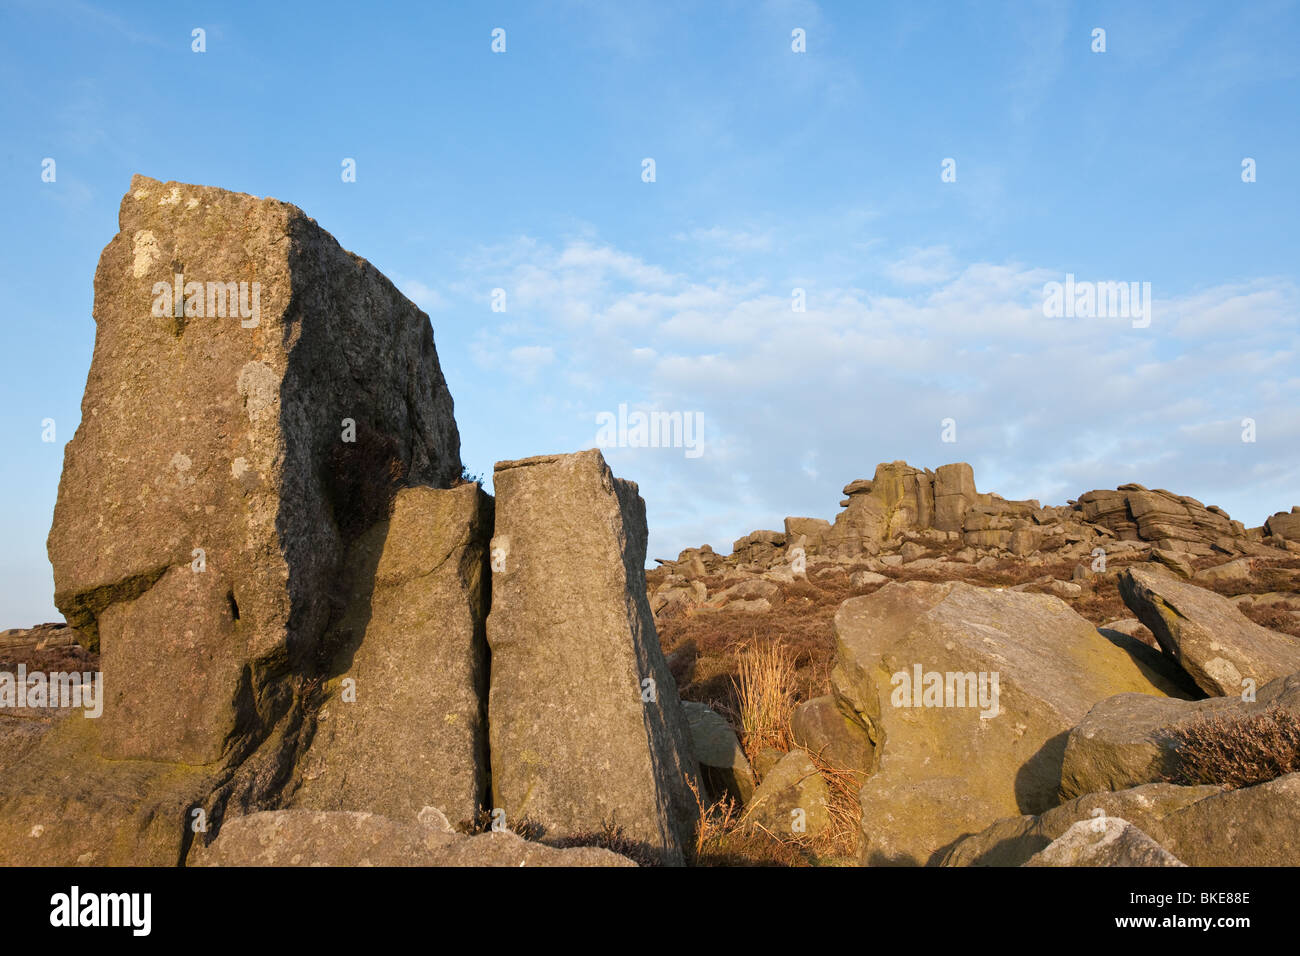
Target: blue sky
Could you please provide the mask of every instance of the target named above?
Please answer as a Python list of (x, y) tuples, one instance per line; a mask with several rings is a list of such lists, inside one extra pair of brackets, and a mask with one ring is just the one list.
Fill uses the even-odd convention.
[[(93, 344), (92, 275), (133, 172), (289, 200), (384, 272), (429, 313), (471, 472), (488, 475), (494, 461), (593, 446), (597, 413), (629, 407), (703, 414), (705, 450), (607, 448), (615, 473), (639, 481), (651, 524), (651, 558), (705, 542), (727, 551), (734, 538), (793, 514), (833, 518), (843, 485), (896, 458), (924, 467), (969, 460), (980, 489), (1053, 503), (1132, 480), (1194, 496), (1252, 525), (1300, 501), (1300, 11), (1295, 3), (821, 3), (131, 4), (11, 0), (0, 5), (0, 175), (3, 374), (0, 378), (0, 628), (57, 619), (45, 546), (65, 444), (74, 431)], [(1154, 320), (1143, 330), (1120, 318), (1045, 318), (1042, 286), (1069, 273), (1088, 281), (1151, 282)], [(1256, 160), (1257, 182), (1241, 182), (1242, 158)], [(491, 289), (506, 289), (506, 312), (490, 310)], [(357, 160), (357, 182), (340, 179), (343, 158)], [(41, 182), (43, 158), (56, 159), (56, 182)], [(193, 28), (206, 30), (206, 53), (191, 51)], [(506, 53), (490, 50), (495, 27), (506, 29)], [(942, 419), (956, 420), (956, 442), (941, 441)], [(56, 420), (56, 442), (40, 441), (44, 418)], [(941, 182), (943, 159), (956, 160), (956, 182)], [(791, 310), (793, 288), (806, 290), (807, 311)], [(806, 31), (806, 53), (791, 51), (793, 29)], [(1245, 417), (1256, 420), (1256, 442), (1240, 440)], [(1091, 51), (1095, 27), (1106, 29), (1106, 52)], [(645, 157), (656, 160), (656, 182), (642, 182)]]

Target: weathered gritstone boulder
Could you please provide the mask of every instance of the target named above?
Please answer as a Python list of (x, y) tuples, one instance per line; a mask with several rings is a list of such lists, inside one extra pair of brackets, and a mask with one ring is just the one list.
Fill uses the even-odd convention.
[(1108, 529), (1121, 539), (1157, 542), (1163, 540), (1208, 546), (1212, 546), (1221, 541), (1234, 541), (1246, 538), (1245, 527), (1216, 506), (1205, 506), (1194, 498), (1174, 494), (1162, 489), (1151, 491), (1138, 484), (1126, 484), (1113, 491), (1090, 491), (1080, 495), (1076, 505), (1084, 520)]
[(486, 797), (487, 749), (487, 647), (485, 633), (488, 593), (488, 543), (491, 535), (492, 501), (475, 483), (450, 489), (408, 488), (397, 493), (391, 517), (368, 530), (351, 547), (345, 572), (349, 605), (336, 629), (342, 643), (318, 713), (316, 733), (302, 766), (303, 785), (294, 796), (293, 806), (323, 810), (371, 811), (398, 819), (413, 819), (426, 804), (439, 807), (456, 820), (472, 820)]
[(1272, 681), (1259, 690), (1254, 701), (1245, 701), (1238, 697), (1216, 697), (1195, 701), (1156, 698), (1139, 694), (1122, 694), (1099, 702), (1069, 734), (1062, 767), (1061, 796), (1065, 799), (1107, 790), (1121, 790), (1171, 778), (1180, 767), (1176, 752), (1177, 732), (1199, 722), (1214, 718), (1243, 719), (1279, 706), (1300, 720), (1300, 673)]
[(662, 656), (645, 593), (646, 512), (635, 483), (614, 478), (598, 450), (497, 463), (495, 470), (496, 522), (492, 544), (492, 604), (487, 630), (491, 653), (489, 721), (493, 800), (512, 822), (527, 817), (545, 827), (547, 838), (599, 832), (605, 822), (623, 826), (626, 835), (675, 862), (680, 861), (698, 812), (685, 778), (698, 775), (675, 683)]
[(832, 823), (828, 807), (830, 798), (828, 786), (807, 753), (795, 748), (783, 756), (766, 773), (746, 810), (743, 821), (747, 826), (764, 829), (772, 835), (784, 839), (811, 837), (822, 832)]
[(1163, 696), (1178, 688), (1134, 659), (1055, 596), (979, 588), (957, 583), (892, 583), (867, 596), (846, 600), (835, 616), (837, 655), (831, 679), (835, 694), (874, 730), (880, 755), (878, 768), (861, 789), (863, 861), (875, 864), (924, 864), (949, 843), (1009, 813), (1042, 811), (1056, 802), (1066, 735), (1098, 700), (1127, 691)]
[(1115, 817), (1106, 817), (1074, 824), (1047, 847), (1029, 859), (1023, 866), (1032, 867), (1072, 866), (1079, 867), (1178, 867), (1186, 865), (1131, 823)]
[(796, 708), (790, 722), (791, 737), (798, 745), (818, 757), (831, 768), (861, 773), (859, 780), (872, 770), (875, 760), (875, 748), (870, 736), (870, 731), (851, 709), (841, 705), (833, 694), (806, 701)]
[[(271, 199), (137, 176), (120, 206), (120, 231), (103, 251), (95, 280), (96, 341), (77, 434), (68, 445), (48, 547), (56, 584), (55, 602), (90, 647), (100, 646), (108, 694), (102, 743), (106, 756), (208, 764), (248, 748), (289, 704), (276, 678), (313, 653), (330, 614), (329, 593), (348, 538), (383, 516), (395, 479), (446, 486), (461, 473), (458, 432), (427, 317), (368, 262), (347, 252), (297, 207)], [(173, 284), (182, 284), (181, 315), (175, 314)]]
[(1175, 857), (1190, 866), (1294, 866), (1300, 857), (1300, 773), (1292, 773), (1252, 787), (1226, 791), (1214, 786), (1178, 786), (1162, 782), (1116, 792), (1087, 794), (1039, 815), (1004, 819), (954, 845), (941, 859), (944, 866), (1021, 866), (1080, 821), (1093, 822), (1115, 817), (1131, 822)]
[(710, 795), (716, 800), (730, 794), (742, 806), (750, 801), (757, 785), (753, 772), (735, 733), (724, 719), (707, 705), (685, 700), (682, 707), (689, 726), (693, 754), (699, 765)]
[(1153, 568), (1127, 567), (1117, 579), (1121, 595), (1126, 604), (1153, 633), (1163, 650), (1184, 668), (1202, 690), (1213, 696), (1239, 695), (1251, 680), (1257, 688), (1276, 678), (1300, 671), (1300, 640), (1251, 622), (1226, 598)]
[(460, 866), (490, 867), (553, 866), (634, 866), (633, 861), (604, 849), (589, 847), (559, 849), (527, 841), (508, 831), (490, 832), (471, 837), (449, 832), (442, 827), (409, 820), (396, 820), (365, 812), (288, 810), (263, 812), (228, 820), (213, 843), (193, 854), (191, 866)]
[(1290, 513), (1278, 512), (1266, 520), (1264, 527), (1266, 534), (1274, 536), (1291, 541), (1300, 541), (1300, 506), (1293, 506)]
[(1024, 815), (998, 820), (979, 832), (959, 840), (944, 852), (938, 862), (941, 866), (983, 866), (1018, 867), (1046, 848), (1076, 823), (1082, 821), (1094, 823), (1114, 816), (1128, 821), (1160, 842), (1156, 829), (1160, 820), (1222, 790), (1214, 786), (1179, 786), (1167, 783), (1156, 783), (1121, 791), (1089, 794), (1062, 804), (1040, 815)]

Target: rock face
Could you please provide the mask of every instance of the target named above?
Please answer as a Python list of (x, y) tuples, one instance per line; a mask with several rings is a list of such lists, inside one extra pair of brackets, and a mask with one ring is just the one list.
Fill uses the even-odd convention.
[(1146, 669), (1058, 599), (1045, 595), (978, 588), (962, 583), (892, 583), (870, 595), (846, 600), (835, 616), (837, 659), (831, 678), (836, 695), (872, 729), (881, 754), (878, 768), (861, 789), (863, 861), (878, 864), (923, 864), (950, 842), (1012, 812), (1040, 812), (1056, 802), (1067, 732), (1084, 717), (1095, 702), (1125, 690), (1159, 696), (1178, 691), (1175, 685)]
[(1029, 859), (1024, 865), (1028, 867), (1060, 866), (1105, 867), (1115, 866), (1130, 867), (1175, 867), (1187, 866), (1131, 823), (1115, 817), (1106, 817), (1091, 821), (1078, 821), (1047, 847)]
[(1280, 706), (1300, 719), (1300, 674), (1274, 680), (1260, 689), (1254, 701), (1247, 702), (1238, 697), (1216, 697), (1195, 701), (1151, 697), (1139, 694), (1121, 694), (1099, 702), (1069, 734), (1062, 767), (1061, 794), (1065, 800), (1094, 792), (1125, 789), (1170, 778), (1179, 768), (1176, 748), (1178, 731), (1207, 718), (1244, 718)]
[(456, 821), (472, 820), (486, 797), (487, 755), (487, 651), (488, 547), (492, 524), (492, 500), (474, 483), (450, 489), (408, 488), (397, 493), (391, 518), (372, 527), (351, 546), (347, 563), (348, 609), (336, 629), (340, 645), (317, 719), (317, 730), (302, 768), (303, 783), (293, 805), (315, 809), (368, 811), (399, 819), (412, 819), (427, 805), (437, 806)]
[(1215, 696), (1240, 695), (1250, 679), (1257, 688), (1276, 678), (1300, 671), (1300, 641), (1251, 622), (1228, 600), (1212, 592), (1151, 568), (1132, 567), (1122, 570), (1117, 583), (1125, 603), (1154, 634), (1164, 652), (1177, 661), (1206, 693)]
[[(269, 199), (136, 176), (120, 207), (120, 231), (103, 251), (95, 279), (96, 342), (77, 434), (68, 445), (48, 548), (55, 576), (56, 603), (89, 646), (100, 646), (108, 696), (102, 745), (107, 756), (209, 765), (257, 738), (285, 703), (275, 678), (314, 651), (329, 616), (328, 594), (349, 537), (384, 514), (395, 478), (443, 487), (461, 474), (458, 433), (427, 318), (369, 263), (347, 252), (296, 207)], [(185, 290), (179, 316), (170, 292), (178, 274)], [(355, 441), (346, 441), (346, 419), (354, 423)]]
[(526, 841), (510, 831), (490, 832), (471, 837), (449, 832), (436, 824), (395, 820), (365, 812), (319, 812), (293, 810), (260, 812), (230, 820), (213, 843), (195, 854), (194, 866), (511, 866), (634, 866), (634, 862), (605, 849), (590, 847), (558, 849)]
[(1265, 533), (1269, 535), (1292, 541), (1300, 541), (1300, 506), (1293, 506), (1290, 513), (1278, 512), (1266, 520), (1264, 527)]
[(1205, 505), (1193, 498), (1174, 494), (1163, 489), (1151, 491), (1138, 484), (1126, 484), (1113, 491), (1092, 491), (1082, 494), (1078, 500), (1084, 519), (1107, 528), (1121, 539), (1151, 541), (1168, 540), (1212, 545), (1221, 538), (1245, 538), (1245, 530), (1240, 522), (1235, 522), (1220, 508)]
[(1293, 866), (1300, 857), (1300, 773), (1292, 773), (1252, 787), (1225, 791), (1213, 786), (1178, 786), (1162, 782), (1113, 793), (1088, 794), (1054, 808), (1041, 815), (1004, 819), (957, 843), (943, 857), (942, 866), (1021, 866), (1080, 821), (1094, 822), (1117, 817), (1132, 823), (1176, 858), (1191, 866)]
[(659, 852), (670, 862), (681, 861), (697, 812), (685, 778), (697, 773), (675, 684), (663, 659), (646, 596), (644, 569), (646, 530), (644, 506), (634, 483), (614, 478), (599, 451), (498, 462), (495, 469), (496, 527), (492, 544), (492, 604), (487, 633), (491, 649), (490, 746), (494, 806), (504, 809), (510, 822), (526, 817), (544, 826), (548, 836), (598, 832), (607, 821), (623, 826), (627, 836)]
[[(105, 696), (102, 718), (61, 718), (0, 777), (0, 862), (176, 865), (215, 834), (225, 817), (280, 806), (295, 784), (314, 723), (310, 691), (332, 646), (326, 638), (333, 619), (353, 612), (337, 592), (346, 549), (388, 515), (393, 496), (402, 485), (448, 486), (460, 476), (459, 438), (427, 318), (366, 261), (347, 252), (295, 206), (215, 189), (136, 177), (120, 209), (120, 231), (103, 252), (95, 279), (96, 341), (79, 430), (67, 449), (49, 545), (58, 603), (86, 647), (99, 650)], [(407, 620), (380, 605), (372, 624), (392, 650), (404, 647), (393, 630), (428, 609), (414, 598)], [(473, 595), (467, 585), (457, 618), (448, 601), (438, 633), (454, 643)], [(402, 755), (402, 769), (421, 764), (419, 750)]]

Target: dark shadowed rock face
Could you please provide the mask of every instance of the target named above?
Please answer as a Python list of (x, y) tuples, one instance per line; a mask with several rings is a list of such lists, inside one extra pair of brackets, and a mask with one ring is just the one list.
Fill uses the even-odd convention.
[(526, 816), (545, 827), (549, 836), (576, 836), (599, 831), (606, 822), (622, 826), (627, 836), (662, 854), (669, 862), (681, 861), (696, 812), (685, 778), (698, 775), (676, 686), (660, 650), (646, 594), (644, 571), (646, 532), (644, 504), (634, 483), (614, 478), (599, 451), (500, 462), (495, 467), (496, 521), (492, 549), (492, 604), (487, 631), (491, 651), (490, 740), (493, 801), (514, 822)]
[[(207, 764), (237, 750), (287, 706), (274, 678), (313, 654), (331, 612), (328, 597), (348, 540), (383, 516), (397, 481), (445, 487), (460, 475), (459, 438), (427, 318), (369, 263), (347, 252), (299, 209), (276, 200), (136, 176), (120, 207), (120, 231), (103, 251), (95, 280), (96, 342), (77, 435), (69, 442), (48, 546), (56, 583), (56, 603), (89, 646), (100, 646), (109, 696), (102, 744), (106, 756)], [(179, 316), (168, 298), (177, 273), (189, 287)], [(344, 441), (347, 419), (354, 423), (355, 441)]]

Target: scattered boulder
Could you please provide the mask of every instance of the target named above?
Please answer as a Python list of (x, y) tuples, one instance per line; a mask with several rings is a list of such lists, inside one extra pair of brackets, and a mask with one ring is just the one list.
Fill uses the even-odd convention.
[(1226, 790), (1213, 786), (1179, 786), (1167, 783), (1155, 783), (1112, 793), (1092, 793), (1069, 801), (1042, 814), (1003, 819), (952, 846), (940, 860), (943, 866), (1021, 866), (1080, 821), (1090, 822), (1116, 817), (1132, 823), (1176, 858), (1191, 866), (1289, 866), (1300, 856), (1300, 773), (1292, 773), (1265, 783), (1237, 790)]
[(1192, 576), (1195, 583), (1211, 587), (1215, 585), (1235, 587), (1245, 587), (1251, 583), (1255, 559), (1248, 557), (1243, 557), (1195, 572)]
[(1063, 800), (1105, 790), (1120, 790), (1173, 778), (1179, 768), (1176, 746), (1179, 731), (1208, 718), (1245, 718), (1279, 706), (1300, 719), (1300, 673), (1275, 680), (1260, 689), (1252, 702), (1239, 697), (1216, 697), (1193, 701), (1128, 693), (1101, 700), (1069, 734), (1062, 767), (1061, 794)]
[(855, 572), (850, 575), (850, 586), (856, 589), (878, 585), (887, 583), (890, 579), (884, 575), (873, 571), (865, 570)]
[(1175, 867), (1187, 866), (1131, 823), (1116, 817), (1107, 817), (1073, 823), (1062, 835), (1023, 864), (1027, 867), (1062, 866), (1103, 867), (1117, 866), (1128, 867)]
[(850, 708), (840, 706), (836, 696), (828, 695), (805, 701), (796, 708), (790, 722), (790, 729), (793, 741), (834, 769), (860, 772), (864, 777), (874, 766), (875, 748), (867, 727)]
[(689, 728), (693, 754), (699, 765), (710, 795), (715, 799), (730, 795), (742, 806), (750, 801), (757, 785), (753, 772), (736, 735), (726, 720), (705, 704), (684, 700), (682, 705)]
[(803, 750), (795, 749), (783, 756), (765, 775), (742, 819), (746, 825), (763, 829), (774, 836), (785, 839), (816, 836), (830, 825), (828, 786), (807, 754)]
[(1159, 548), (1154, 548), (1151, 553), (1151, 560), (1160, 563), (1179, 576), (1185, 579), (1191, 579), (1195, 573), (1190, 554)]
[(1162, 649), (1182, 666), (1205, 693), (1214, 696), (1240, 695), (1248, 680), (1258, 687), (1276, 678), (1300, 671), (1300, 640), (1252, 623), (1228, 600), (1208, 590), (1148, 568), (1128, 567), (1121, 572), (1117, 581), (1123, 601), (1154, 634)]
[(892, 583), (870, 595), (846, 600), (835, 617), (837, 656), (831, 679), (835, 692), (874, 733), (881, 749), (878, 768), (861, 789), (863, 861), (868, 863), (923, 864), (952, 841), (1010, 813), (1042, 811), (1056, 802), (1067, 734), (1098, 700), (1127, 691), (1161, 696), (1179, 692), (1174, 684), (1144, 670), (1132, 655), (1115, 646), (1059, 599), (1047, 595), (978, 588), (962, 583)]

